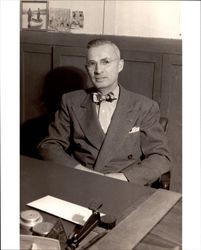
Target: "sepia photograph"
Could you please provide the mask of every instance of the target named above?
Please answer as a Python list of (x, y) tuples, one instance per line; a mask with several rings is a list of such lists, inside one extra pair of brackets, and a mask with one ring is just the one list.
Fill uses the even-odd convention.
[[(29, 235), (29, 245), (34, 241), (36, 245), (46, 246), (53, 237), (68, 249), (86, 249), (92, 247), (99, 249), (129, 250), (134, 249), (139, 250), (143, 249), (158, 250), (163, 246), (182, 250), (182, 58), (181, 3), (177, 2), (117, 1), (102, 1), (88, 1), (87, 7), (85, 1), (49, 1), (49, 27), (55, 32), (21, 32), (21, 84), (20, 165), (21, 184), (20, 189), (20, 241), (22, 248), (28, 239), (27, 230), (42, 236), (45, 232), (41, 230), (46, 224), (50, 225), (46, 231), (46, 238), (40, 243)], [(77, 29), (77, 33), (61, 32)], [(60, 223), (60, 230), (53, 234)], [(100, 29), (95, 26), (98, 21)], [(168, 243), (164, 231), (168, 235)]]
[[(10, 228), (2, 230), (2, 249), (13, 249), (28, 250), (32, 249), (81, 250), (200, 250), (197, 244), (200, 239), (199, 229), (195, 227), (200, 218), (199, 196), (200, 181), (196, 172), (200, 165), (194, 162), (200, 154), (200, 147), (191, 140), (199, 135), (200, 124), (195, 118), (200, 117), (195, 111), (198, 106), (196, 84), (196, 69), (200, 70), (200, 62), (193, 58), (199, 51), (195, 45), (200, 43), (194, 28), (200, 17), (196, 19), (197, 8), (200, 3), (179, 1), (89, 0), (20, 0), (17, 16), (19, 23), (17, 32), (7, 32), (9, 49), (1, 50), (2, 66), (9, 65), (9, 71), (6, 75), (6, 87), (11, 86), (11, 91), (7, 94), (2, 90), (2, 106), (6, 107), (2, 121), (9, 131), (9, 136), (3, 132), (4, 142), (0, 145), (6, 154), (1, 156), (6, 162), (6, 168), (2, 168), (2, 185), (10, 204), (1, 203), (2, 221)], [(193, 42), (186, 55), (186, 37)], [(187, 37), (183, 27), (190, 28), (193, 33)], [(2, 13), (2, 21), (11, 11), (10, 4), (7, 12)], [(14, 235), (18, 241), (9, 241), (7, 235)], [(190, 18), (189, 12), (192, 7), (194, 16)], [(186, 232), (193, 229), (193, 238)], [(10, 117), (10, 122), (4, 119), (5, 115)], [(193, 201), (186, 200), (189, 194)], [(2, 44), (6, 38), (1, 35)], [(14, 105), (14, 93), (17, 98)], [(18, 36), (15, 41), (13, 33)], [(13, 66), (15, 60), (19, 65)], [(189, 99), (193, 92), (193, 100)], [(191, 114), (185, 114), (188, 109)], [(188, 76), (190, 70), (194, 71)], [(18, 51), (15, 55), (14, 48)]]
[(70, 9), (58, 8), (50, 8), (49, 11), (49, 15), (48, 30), (51, 31), (70, 31), (71, 21), (71, 11)]
[(84, 26), (84, 15), (83, 11), (72, 11), (71, 9), (61, 8), (50, 8), (49, 11), (49, 15), (48, 30), (50, 31), (71, 32), (72, 29), (82, 29)]
[(47, 1), (22, 1), (21, 4), (21, 29), (36, 30), (46, 30), (47, 28), (47, 18), (48, 20), (47, 13)]

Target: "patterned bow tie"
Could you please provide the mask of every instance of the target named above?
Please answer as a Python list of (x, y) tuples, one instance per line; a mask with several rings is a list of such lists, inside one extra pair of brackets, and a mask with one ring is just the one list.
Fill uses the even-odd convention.
[(93, 93), (93, 102), (97, 104), (99, 104), (103, 101), (106, 101), (111, 102), (115, 100), (117, 100), (117, 98), (115, 97), (113, 92), (110, 92), (106, 95), (104, 95), (100, 93)]

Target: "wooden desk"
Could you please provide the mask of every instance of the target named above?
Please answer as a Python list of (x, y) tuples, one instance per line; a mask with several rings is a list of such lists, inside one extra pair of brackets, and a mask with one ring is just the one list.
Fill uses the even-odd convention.
[[(49, 195), (87, 207), (92, 200), (99, 200), (104, 203), (100, 211), (107, 214), (111, 214), (117, 217), (117, 223), (123, 221), (131, 212), (137, 208), (156, 192), (156, 190), (148, 187), (143, 187), (107, 177), (100, 176), (95, 174), (81, 171), (69, 168), (49, 162), (41, 161), (23, 156), (21, 157), (20, 172), (20, 211), (27, 209), (29, 208), (25, 205), (32, 201), (40, 198), (44, 196)], [(181, 246), (181, 204), (179, 201), (170, 211), (151, 231), (136, 247), (137, 250), (148, 249), (156, 250), (159, 249), (170, 247), (170, 249), (175, 246)], [(58, 219), (53, 216), (45, 213), (42, 213), (46, 221), (54, 222)], [(70, 232), (73, 228), (66, 224), (65, 229)]]

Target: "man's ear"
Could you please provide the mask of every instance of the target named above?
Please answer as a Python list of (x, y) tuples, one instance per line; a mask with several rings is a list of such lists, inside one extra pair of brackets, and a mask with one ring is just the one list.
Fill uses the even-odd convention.
[(122, 59), (120, 59), (119, 64), (119, 71), (120, 73), (123, 69), (124, 65), (124, 60)]

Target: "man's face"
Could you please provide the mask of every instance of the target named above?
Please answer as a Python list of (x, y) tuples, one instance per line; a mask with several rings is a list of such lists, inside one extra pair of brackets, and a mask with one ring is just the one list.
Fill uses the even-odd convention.
[(119, 72), (123, 69), (123, 60), (120, 60), (120, 59), (117, 53), (112, 45), (108, 44), (103, 44), (105, 45), (100, 45), (96, 47), (93, 47), (88, 50), (87, 65), (87, 70), (91, 80), (94, 86), (100, 91), (104, 94), (105, 94), (113, 90), (114, 90), (118, 83), (118, 76)]

